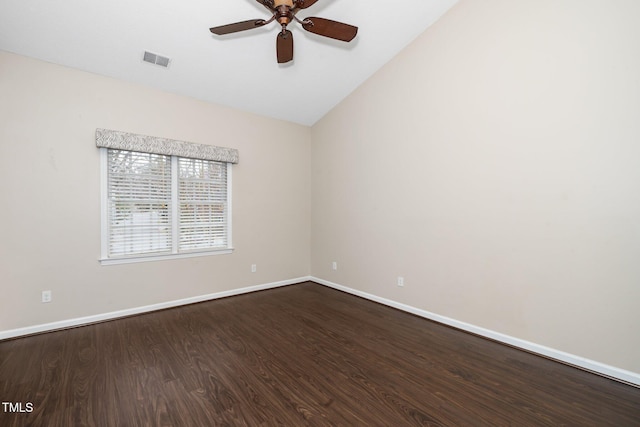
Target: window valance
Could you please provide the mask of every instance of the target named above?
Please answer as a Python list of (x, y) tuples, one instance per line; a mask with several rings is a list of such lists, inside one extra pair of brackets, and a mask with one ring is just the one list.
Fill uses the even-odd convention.
[(156, 154), (171, 155), (182, 157), (231, 163), (238, 163), (239, 155), (237, 149), (213, 146), (169, 139), (124, 132), (104, 129), (96, 129), (96, 143), (97, 147), (125, 150)]

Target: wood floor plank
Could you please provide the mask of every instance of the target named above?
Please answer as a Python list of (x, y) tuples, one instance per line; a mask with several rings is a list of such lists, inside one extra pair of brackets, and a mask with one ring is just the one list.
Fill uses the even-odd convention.
[(306, 283), (203, 303), (67, 330), (0, 342), (0, 400), (7, 402), (33, 402), (32, 413), (0, 413), (0, 426), (428, 426), (640, 426), (640, 393), (639, 389), (313, 283)]

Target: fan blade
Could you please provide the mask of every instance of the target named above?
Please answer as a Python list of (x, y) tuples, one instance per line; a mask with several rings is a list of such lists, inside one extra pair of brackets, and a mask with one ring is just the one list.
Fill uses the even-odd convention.
[(291, 61), (293, 58), (293, 34), (288, 30), (283, 31), (279, 32), (276, 45), (277, 51), (277, 63), (285, 63)]
[(301, 9), (305, 9), (311, 6), (317, 2), (319, 0), (297, 0), (296, 4), (297, 8)]
[(275, 5), (273, 0), (255, 0), (270, 10), (272, 10), (272, 12), (275, 8)]
[(267, 21), (260, 19), (254, 19), (225, 25), (216, 27), (210, 28), (210, 30), (213, 34), (222, 35), (238, 32), (255, 28), (265, 25)]
[(351, 41), (356, 36), (358, 29), (357, 27), (339, 22), (317, 17), (308, 17), (303, 22), (303, 28), (308, 31), (319, 35), (347, 42)]

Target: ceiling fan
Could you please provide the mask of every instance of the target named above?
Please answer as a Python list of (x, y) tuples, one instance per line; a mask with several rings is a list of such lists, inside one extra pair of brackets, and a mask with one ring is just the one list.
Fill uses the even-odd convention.
[(290, 22), (295, 21), (302, 25), (303, 29), (312, 33), (338, 40), (349, 42), (356, 36), (358, 28), (354, 26), (324, 18), (310, 17), (302, 20), (296, 17), (296, 13), (302, 9), (306, 9), (314, 4), (319, 0), (256, 0), (272, 13), (272, 17), (268, 20), (260, 19), (249, 20), (210, 28), (211, 33), (218, 35), (223, 35), (261, 27), (276, 20), (283, 27), (277, 36), (276, 43), (277, 59), (278, 63), (285, 63), (293, 60), (293, 34), (286, 28)]

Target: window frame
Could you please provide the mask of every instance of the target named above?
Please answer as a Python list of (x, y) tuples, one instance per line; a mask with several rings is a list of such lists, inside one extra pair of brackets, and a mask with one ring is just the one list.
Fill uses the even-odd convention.
[[(178, 188), (178, 158), (189, 158), (184, 156), (169, 155), (172, 173), (171, 197), (172, 201), (172, 220), (171, 224), (172, 242), (171, 253), (155, 254), (141, 254), (113, 257), (109, 257), (109, 216), (108, 212), (109, 206), (108, 198), (109, 184), (109, 177), (108, 150), (111, 148), (101, 147), (100, 151), (101, 195), (101, 255), (99, 259), (101, 265), (111, 265), (177, 259), (207, 256), (227, 254), (231, 254), (234, 250), (232, 242), (232, 162), (218, 162), (226, 164), (227, 183), (226, 200), (226, 226), (227, 246), (223, 248), (200, 249), (178, 252), (179, 203)], [(137, 150), (120, 150), (134, 152)]]

